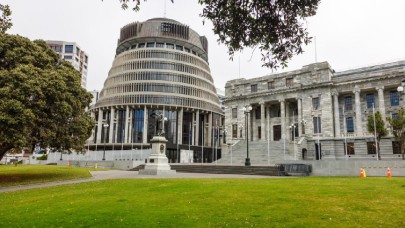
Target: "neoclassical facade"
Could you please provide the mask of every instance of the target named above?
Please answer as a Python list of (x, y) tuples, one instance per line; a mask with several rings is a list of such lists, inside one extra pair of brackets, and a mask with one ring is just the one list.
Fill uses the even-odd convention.
[[(223, 112), (220, 108), (219, 101), (210, 71), (208, 60), (208, 46), (207, 39), (185, 25), (173, 20), (165, 18), (155, 18), (142, 22), (135, 22), (124, 26), (121, 30), (116, 51), (116, 55), (103, 88), (95, 105), (90, 108), (92, 117), (97, 121), (92, 138), (92, 149), (98, 144), (103, 144), (107, 146), (107, 151), (117, 144), (127, 149), (133, 148), (148, 147), (156, 129), (156, 114), (163, 113), (166, 118), (165, 125), (165, 135), (168, 141), (167, 148), (167, 155), (172, 162), (178, 161), (180, 149), (194, 151), (193, 160), (198, 163), (204, 156), (204, 161), (209, 162), (213, 160), (211, 148), (220, 148), (221, 144), (218, 133), (219, 126), (223, 125)], [(203, 149), (206, 154), (202, 155)]]
[[(367, 118), (375, 112), (379, 111), (384, 119), (388, 116), (395, 117), (399, 109), (405, 107), (397, 89), (405, 75), (405, 61), (399, 61), (390, 63), (361, 68), (339, 72), (335, 72), (327, 62), (323, 62), (307, 65), (298, 70), (250, 79), (236, 79), (227, 82), (225, 90), (225, 125), (228, 133), (226, 141), (237, 141), (246, 140), (246, 117), (248, 117), (248, 131), (249, 141), (256, 142), (266, 142), (270, 139), (270, 148), (272, 142), (283, 141), (287, 144), (287, 153), (293, 156), (289, 157), (296, 160), (341, 159), (377, 159), (374, 134), (367, 131)], [(391, 133), (382, 139), (380, 147), (381, 159), (400, 159), (400, 153), (398, 145)], [(249, 114), (242, 109), (249, 106), (253, 107)], [(261, 151), (251, 151), (252, 155)]]

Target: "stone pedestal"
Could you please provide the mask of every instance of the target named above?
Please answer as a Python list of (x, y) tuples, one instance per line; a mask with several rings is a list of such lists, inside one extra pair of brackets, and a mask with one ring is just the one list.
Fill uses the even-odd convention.
[(162, 136), (155, 136), (151, 139), (152, 147), (152, 152), (148, 159), (144, 169), (139, 171), (140, 176), (141, 175), (164, 175), (175, 174), (176, 172), (175, 170), (171, 170), (171, 168), (169, 164), (168, 163), (168, 159), (165, 154), (166, 150), (166, 144), (167, 140)]

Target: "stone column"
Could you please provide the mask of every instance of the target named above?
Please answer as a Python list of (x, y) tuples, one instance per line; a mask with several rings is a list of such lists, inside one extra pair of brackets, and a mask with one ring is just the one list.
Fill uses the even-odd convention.
[(124, 143), (129, 143), (129, 120), (130, 122), (129, 115), (129, 106), (126, 106), (125, 124), (125, 134)]
[(101, 142), (102, 131), (103, 125), (103, 112), (101, 108), (99, 110), (98, 108), (98, 113), (97, 130), (97, 137), (96, 144), (100, 144)]
[(178, 117), (177, 125), (178, 123), (177, 127), (178, 131), (177, 132), (177, 142), (178, 144), (182, 144), (182, 137), (183, 121), (183, 108), (181, 108), (178, 112), (177, 119)]
[(270, 114), (271, 106), (268, 107), (267, 116), (268, 120), (267, 124), (268, 122), (267, 127), (268, 127), (267, 130), (268, 138), (271, 140), (269, 141), (273, 141), (272, 132), (272, 127)]
[(284, 138), (288, 135), (286, 135), (286, 126), (285, 109), (285, 100), (280, 100), (280, 108), (281, 124), (281, 139), (286, 139)]
[(265, 110), (266, 112), (265, 107), (266, 109), (264, 102), (260, 104), (261, 106), (261, 139), (262, 141), (266, 141), (266, 121)]
[(197, 110), (195, 114), (196, 115), (195, 122), (196, 120), (195, 131), (194, 137), (195, 141), (195, 145), (199, 145), (198, 138), (199, 140), (199, 131), (200, 127), (199, 123), (200, 123), (199, 117), (200, 113), (199, 115), (199, 110)]
[(298, 112), (297, 116), (298, 120), (297, 122), (298, 126), (298, 137), (301, 137), (302, 135), (303, 122), (302, 121), (303, 117), (302, 119), (302, 100), (301, 98), (297, 98), (297, 106)]
[(257, 129), (256, 126), (256, 111), (257, 111), (256, 109), (252, 109), (252, 110), (249, 114), (249, 116), (250, 120), (249, 125), (251, 125), (251, 126), (250, 130), (251, 129), (249, 133), (251, 136), (251, 141), (255, 141), (257, 133), (256, 135), (256, 131)]
[[(385, 104), (384, 99), (384, 86), (381, 86), (376, 88), (378, 92), (378, 102), (379, 112), (380, 112), (383, 119), (384, 120), (386, 120)], [(377, 107), (376, 104), (374, 104), (375, 108)]]
[(363, 135), (362, 126), (362, 115), (361, 110), (360, 93), (360, 89), (357, 87), (356, 86), (353, 92), (355, 93), (355, 103), (356, 121), (356, 133), (358, 136), (362, 136)]
[(115, 108), (113, 107), (111, 107), (110, 119), (109, 134), (109, 139), (108, 143), (114, 143), (115, 141), (114, 129), (115, 117)]
[(285, 117), (286, 115), (285, 125), (286, 139), (288, 139), (292, 140), (291, 133), (291, 129), (289, 128), (291, 124), (290, 119), (293, 116), (291, 115), (290, 114), (290, 104), (291, 103), (287, 102), (285, 104)]
[[(340, 114), (339, 110), (338, 93), (336, 92), (333, 93), (334, 111), (334, 115), (335, 127), (334, 125), (335, 131), (335, 137), (340, 137), (341, 133), (340, 132)], [(344, 119), (343, 121), (345, 121)]]
[(145, 105), (144, 110), (144, 123), (143, 134), (142, 143), (147, 143), (148, 127), (148, 110)]

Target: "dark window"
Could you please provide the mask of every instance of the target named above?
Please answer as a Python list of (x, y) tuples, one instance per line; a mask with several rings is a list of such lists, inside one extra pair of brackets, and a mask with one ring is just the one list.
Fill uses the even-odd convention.
[(253, 84), (255, 85), (251, 85), (251, 92), (257, 92), (257, 84)]
[(322, 129), (321, 128), (321, 117), (313, 117), (313, 121), (314, 131), (315, 135), (317, 133), (321, 133)]
[(292, 87), (293, 85), (293, 79), (292, 78), (288, 78), (287, 80), (286, 78), (286, 87)]
[(73, 53), (73, 45), (65, 45), (65, 53)]
[(399, 104), (399, 95), (397, 91), (391, 91), (390, 94), (390, 100), (391, 106), (398, 106)]
[(351, 110), (352, 110), (352, 97), (350, 96), (346, 96), (344, 99), (345, 105), (344, 103), (345, 107), (344, 107), (346, 111)]
[(367, 108), (373, 108), (373, 103), (375, 107), (375, 99), (374, 94), (367, 94), (366, 96)]
[(346, 120), (346, 124), (347, 132), (354, 132), (354, 128), (353, 117), (347, 117)]
[(149, 48), (153, 48), (154, 47), (154, 43), (152, 42), (148, 42), (150, 43), (147, 43), (146, 47)]
[(166, 48), (173, 49), (174, 49), (174, 44), (166, 43)]
[(85, 55), (85, 63), (88, 63), (88, 57), (89, 56)]
[(367, 153), (370, 154), (376, 154), (376, 149), (375, 142), (367, 142)]
[(140, 43), (139, 45), (138, 43), (138, 48), (144, 48), (145, 47), (145, 43)]
[(319, 97), (316, 97), (312, 98), (312, 104), (313, 110), (318, 110), (320, 106), (320, 101)]
[(78, 55), (80, 55), (80, 50), (77, 46), (76, 49), (76, 55), (80, 56)]
[(354, 143), (347, 143), (346, 145), (346, 149), (347, 155), (354, 155), (355, 153), (354, 147)]
[(190, 53), (190, 49), (185, 47), (184, 50), (189, 53)]
[(391, 114), (392, 118), (393, 119), (397, 119), (398, 117), (398, 113), (393, 113)]
[(232, 138), (237, 138), (237, 126), (238, 128), (237, 124), (233, 124), (232, 127)]
[(274, 89), (274, 81), (270, 81), (272, 82), (268, 82), (268, 89)]
[(279, 141), (281, 138), (281, 125), (274, 125), (273, 128), (273, 134), (274, 132), (273, 139), (275, 141)]
[(237, 108), (232, 108), (232, 118), (237, 118)]
[(178, 45), (176, 45), (176, 50), (178, 50), (183, 51), (183, 47)]
[(163, 48), (164, 47), (164, 43), (156, 43), (156, 48)]
[(257, 107), (255, 111), (255, 119), (261, 119), (261, 107)]
[(392, 141), (393, 154), (401, 154), (400, 147), (400, 143), (397, 141)]
[(65, 59), (73, 59), (73, 57), (69, 55), (65, 55), (64, 58)]
[(261, 139), (261, 126), (258, 126), (258, 139)]

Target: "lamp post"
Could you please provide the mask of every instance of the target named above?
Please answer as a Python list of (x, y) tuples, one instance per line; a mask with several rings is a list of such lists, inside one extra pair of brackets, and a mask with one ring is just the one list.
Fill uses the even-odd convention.
[(245, 162), (245, 166), (249, 166), (251, 165), (249, 155), (249, 140), (248, 123), (248, 119), (249, 113), (252, 109), (252, 106), (248, 105), (242, 109), (245, 114), (245, 123), (246, 127), (245, 130), (246, 138), (247, 152), (247, 156)]
[(105, 148), (106, 144), (107, 130), (106, 130), (109, 126), (109, 124), (105, 123), (107, 124), (103, 124), (104, 132), (104, 138), (103, 142), (104, 141), (103, 156), (102, 160), (105, 160)]

